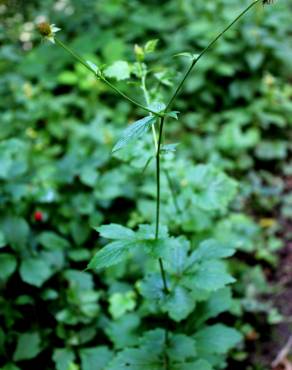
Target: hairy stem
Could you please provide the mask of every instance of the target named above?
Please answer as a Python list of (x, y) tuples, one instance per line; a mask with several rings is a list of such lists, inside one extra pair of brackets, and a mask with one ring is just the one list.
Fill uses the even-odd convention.
[(158, 113), (141, 104), (124, 93), (120, 90), (103, 76), (104, 75), (97, 75), (96, 71), (94, 71), (86, 61), (71, 49), (65, 45), (62, 41), (55, 37), (54, 39), (56, 44), (57, 44), (70, 54), (76, 60), (80, 63), (87, 69), (91, 72), (96, 76), (100, 78), (100, 80), (104, 83), (119, 95), (133, 104), (138, 107), (156, 116), (160, 117), (163, 115), (160, 113)]

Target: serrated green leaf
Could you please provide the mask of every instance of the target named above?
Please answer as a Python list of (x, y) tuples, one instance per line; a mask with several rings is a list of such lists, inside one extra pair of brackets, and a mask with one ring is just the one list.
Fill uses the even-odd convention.
[(213, 293), (207, 301), (201, 303), (198, 307), (196, 311), (196, 321), (195, 323), (196, 327), (200, 327), (204, 322), (210, 318), (216, 317), (221, 313), (229, 310), (232, 304), (232, 300), (231, 289), (228, 287), (219, 290)]
[(114, 152), (121, 149), (127, 145), (134, 140), (135, 140), (141, 137), (147, 130), (151, 125), (155, 123), (156, 119), (155, 117), (151, 116), (147, 116), (137, 121), (132, 124), (124, 131), (122, 136), (119, 140), (114, 147), (112, 151)]
[(59, 349), (55, 349), (53, 355), (53, 361), (55, 362), (56, 370), (71, 370), (70, 368), (71, 364), (73, 364), (74, 363), (75, 355), (73, 351), (67, 348), (63, 348)]
[(196, 304), (192, 297), (187, 289), (179, 285), (177, 285), (171, 293), (167, 297), (165, 303), (165, 307), (170, 316), (174, 321), (179, 322), (187, 317), (194, 309)]
[(109, 299), (109, 311), (114, 319), (116, 319), (122, 317), (126, 312), (133, 311), (136, 305), (136, 295), (134, 291), (129, 291), (124, 293), (118, 292), (112, 294)]
[(207, 211), (224, 211), (226, 208), (233, 199), (237, 190), (237, 183), (232, 179), (212, 165), (198, 165), (188, 171), (187, 176), (188, 182), (193, 189), (193, 191), (190, 195), (190, 202), (195, 206)]
[(201, 262), (205, 260), (210, 260), (224, 258), (231, 256), (235, 253), (235, 249), (233, 249), (228, 246), (222, 244), (214, 239), (208, 239), (200, 243), (198, 248), (193, 252), (189, 259), (188, 264), (191, 266), (196, 263)]
[(105, 331), (107, 335), (111, 340), (114, 344), (115, 348), (119, 349), (123, 349), (130, 346), (137, 344), (140, 334), (138, 331), (141, 319), (137, 313), (126, 313), (125, 315), (116, 320), (112, 320), (108, 322), (106, 326)]
[(235, 282), (235, 279), (227, 272), (225, 263), (217, 260), (212, 260), (210, 261), (206, 261), (199, 265), (197, 271), (194, 275), (193, 280), (193, 284), (198, 288), (204, 290), (211, 291), (215, 291), (222, 288), (228, 284)]
[(188, 253), (190, 249), (190, 242), (183, 237), (179, 237), (177, 238), (170, 238), (168, 241), (169, 246), (166, 254), (165, 255), (165, 266), (168, 272), (177, 276), (181, 276), (187, 266), (187, 262), (189, 258)]
[(81, 362), (81, 370), (104, 370), (107, 364), (109, 363), (113, 356), (112, 352), (105, 346), (98, 346), (100, 347), (86, 348), (80, 350)]
[(110, 78), (114, 78), (118, 80), (124, 80), (129, 78), (130, 76), (130, 67), (128, 63), (124, 61), (117, 61), (112, 64), (112, 65), (108, 67), (103, 71), (106, 76)]
[(194, 339), (194, 338), (188, 336), (183, 334), (174, 334), (176, 335), (172, 335), (169, 341), (169, 347), (167, 350), (170, 359), (174, 362), (184, 362), (190, 359), (195, 359), (197, 353), (196, 348), (196, 343)]
[(13, 355), (13, 360), (15, 361), (19, 361), (32, 359), (36, 357), (41, 351), (41, 341), (40, 337), (38, 333), (30, 332), (28, 333), (20, 334), (18, 338), (17, 345), (15, 351)]
[(220, 324), (215, 325), (206, 327), (201, 330), (194, 335), (196, 341), (199, 354), (207, 354), (211, 353), (218, 354), (225, 354), (235, 346), (242, 340), (242, 335), (236, 330), (227, 326)]
[(106, 225), (103, 225), (94, 229), (98, 231), (102, 237), (109, 239), (118, 240), (130, 240), (135, 238), (135, 233), (130, 229), (118, 224), (110, 224)]
[(114, 265), (128, 258), (130, 249), (133, 247), (133, 243), (132, 243), (127, 240), (119, 240), (111, 243), (107, 245), (97, 252), (88, 265), (88, 269), (94, 269), (94, 270), (106, 268)]
[(142, 349), (126, 349), (118, 354), (113, 360), (106, 368), (105, 370), (163, 370), (163, 365), (162, 360), (161, 360), (151, 353)]

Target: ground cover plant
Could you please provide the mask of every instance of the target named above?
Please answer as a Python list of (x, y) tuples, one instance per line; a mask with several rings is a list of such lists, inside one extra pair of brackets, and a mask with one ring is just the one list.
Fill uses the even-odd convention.
[[(273, 251), (282, 245), (273, 232), (273, 218), (261, 218), (262, 225), (270, 230), (267, 234), (261, 233), (257, 224), (241, 210), (248, 197), (268, 212), (276, 205), (283, 185), (263, 186), (260, 181), (273, 185), (274, 178), (265, 171), (262, 178), (251, 172), (244, 181), (249, 184), (244, 187), (222, 171), (227, 170), (237, 177), (253, 165), (249, 150), (255, 146), (260, 159), (266, 160), (266, 153), (277, 159), (286, 158), (290, 149), (285, 137), (280, 140), (260, 140), (261, 130), (257, 127), (246, 128), (252, 117), (268, 112), (270, 94), (275, 94), (285, 106), (271, 108), (270, 116), (258, 117), (264, 124), (289, 125), (289, 87), (278, 85), (271, 75), (266, 75), (261, 98), (251, 103), (247, 116), (238, 108), (231, 111), (230, 106), (202, 128), (200, 122), (207, 114), (198, 108), (195, 113), (181, 100), (176, 101), (180, 114), (162, 103), (172, 87), (176, 94), (177, 78), (171, 62), (166, 68), (160, 64), (161, 52), (156, 39), (142, 40), (134, 47), (134, 60), (127, 62), (111, 55), (122, 45), (116, 41), (109, 52), (103, 51), (109, 59), (105, 66), (93, 55), (82, 59), (73, 52), (77, 60), (72, 70), (65, 70), (68, 60), (63, 52), (58, 54), (59, 66), (46, 62), (60, 45), (68, 49), (54, 33), (56, 29), (43, 22), (39, 27), (44, 36), (58, 44), (51, 48), (42, 44), (44, 67), (33, 55), (20, 68), (22, 75), (28, 75), (35, 65), (41, 70), (32, 72), (42, 81), (35, 87), (9, 76), (5, 83), (15, 90), (15, 103), (21, 104), (14, 115), (5, 114), (3, 140), (1, 147), (3, 161), (1, 176), (3, 182), (1, 230), (3, 251), (1, 255), (2, 274), (6, 295), (1, 302), (5, 325), (2, 334), (4, 369), (28, 368), (34, 364), (46, 368), (69, 369), (194, 369), (227, 368), (226, 356), (231, 349), (237, 347), (236, 359), (244, 358), (243, 335), (251, 336), (253, 328), (242, 323), (241, 310), (251, 310), (252, 303), (275, 319), (275, 311), (264, 305), (260, 305), (252, 292), (245, 297), (245, 285), (235, 285), (234, 293), (243, 300), (232, 297), (230, 284), (235, 281), (230, 271), (240, 279), (246, 268), (225, 261), (237, 249), (269, 264), (275, 264), (276, 257)], [(195, 65), (208, 49), (198, 55), (176, 51), (178, 63)], [(212, 107), (218, 81), (213, 77), (213, 86), (199, 97), (198, 107), (207, 103)], [(235, 99), (248, 99), (251, 88), (236, 87), (236, 78), (229, 83)], [(13, 137), (18, 124), (10, 125), (15, 118), (17, 123), (30, 122), (24, 137)], [(261, 270), (253, 270), (258, 291), (267, 289)], [(188, 95), (196, 85), (203, 88), (205, 79), (200, 74), (198, 80), (186, 80)], [(135, 112), (136, 98), (128, 104), (130, 94), (144, 98)], [(112, 88), (128, 97), (125, 101), (110, 93)], [(238, 317), (236, 322), (229, 314), (222, 319), (215, 317), (227, 311)], [(221, 66), (221, 73), (227, 77), (230, 73), (227, 63)], [(179, 131), (182, 123), (188, 133), (181, 139)], [(262, 12), (262, 0), (250, 4)], [(68, 50), (82, 50), (82, 38), (76, 47)], [(225, 123), (216, 135), (217, 121)], [(253, 71), (255, 60), (255, 54), (249, 58)], [(47, 69), (51, 70), (45, 79), (41, 77)], [(80, 125), (79, 121), (90, 120), (88, 125)], [(201, 61), (211, 58), (214, 49)], [(284, 212), (289, 213), (289, 197)], [(168, 133), (163, 141), (163, 127)], [(124, 130), (129, 117), (132, 123)], [(196, 135), (189, 135), (194, 127)]]

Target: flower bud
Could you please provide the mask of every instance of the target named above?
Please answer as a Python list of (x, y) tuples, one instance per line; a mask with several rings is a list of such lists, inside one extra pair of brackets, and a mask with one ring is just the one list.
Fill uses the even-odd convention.
[(42, 36), (47, 37), (51, 35), (52, 34), (52, 30), (50, 24), (46, 22), (42, 22), (37, 25), (37, 27), (39, 32)]

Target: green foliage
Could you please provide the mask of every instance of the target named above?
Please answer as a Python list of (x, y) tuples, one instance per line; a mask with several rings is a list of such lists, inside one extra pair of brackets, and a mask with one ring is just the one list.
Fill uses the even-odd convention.
[(21, 334), (18, 338), (17, 345), (15, 351), (13, 355), (13, 360), (15, 361), (28, 360), (33, 358), (36, 357), (41, 350), (41, 340), (39, 334), (37, 333), (29, 332), (31, 333), (27, 333)]
[(127, 145), (132, 141), (137, 139), (144, 135), (147, 130), (151, 125), (155, 123), (156, 119), (156, 118), (152, 116), (148, 116), (139, 120), (132, 124), (124, 131), (122, 136), (119, 140), (115, 145), (113, 149), (113, 153), (114, 152), (121, 149)]
[[(280, 319), (277, 313), (259, 301), (258, 294), (271, 293), (260, 265), (252, 269), (244, 260), (273, 265), (278, 261), (275, 252), (282, 244), (278, 237), (280, 226), (274, 218), (275, 208), (291, 219), (291, 201), (279, 176), (283, 173), (289, 176), (289, 157), (291, 150), (291, 87), (288, 82), (291, 71), (290, 19), (286, 2), (278, 2), (272, 7), (258, 7), (244, 18), (214, 46), (189, 77), (182, 92), (171, 109), (165, 113), (164, 139), (159, 152), (161, 159), (160, 229), (157, 239), (155, 229), (156, 184), (156, 149), (150, 129), (158, 131), (160, 122), (154, 113), (163, 114), (172, 91), (183, 76), (183, 72), (211, 40), (245, 6), (234, 0), (222, 0), (208, 3), (199, 0), (152, 2), (74, 0), (63, 5), (44, 2), (24, 3), (22, 10), (4, 8), (0, 56), (0, 106), (2, 110), (0, 139), (0, 306), (3, 327), (0, 331), (0, 367), (5, 370), (18, 370), (25, 367), (57, 370), (164, 369), (167, 361), (171, 370), (224, 370), (229, 352), (243, 342), (245, 311), (249, 312), (255, 323), (258, 312), (269, 316), (272, 323)], [(54, 45), (41, 44), (33, 31), (32, 21), (38, 14), (48, 14), (62, 30), (59, 37), (86, 59), (85, 63), (93, 73)], [(103, 78), (153, 112), (149, 115), (126, 100), (119, 99)], [(161, 276), (158, 259), (162, 257), (168, 294)], [(185, 50), (180, 58), (170, 58)], [(41, 221), (34, 215), (41, 211)]]

